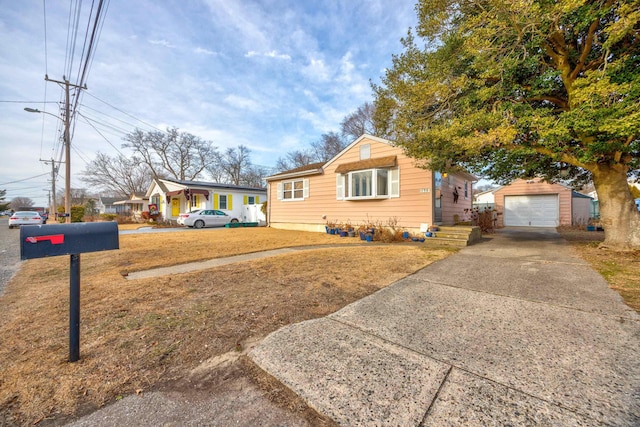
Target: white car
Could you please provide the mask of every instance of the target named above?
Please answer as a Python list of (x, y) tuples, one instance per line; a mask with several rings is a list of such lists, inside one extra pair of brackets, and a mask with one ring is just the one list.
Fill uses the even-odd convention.
[(229, 223), (237, 223), (239, 219), (234, 218), (219, 210), (210, 210), (202, 209), (189, 212), (190, 213), (180, 213), (176, 223), (184, 226), (197, 228), (223, 226)]
[(47, 220), (36, 211), (17, 211), (9, 218), (8, 225), (10, 229), (17, 226), (26, 225), (37, 225), (44, 224)]

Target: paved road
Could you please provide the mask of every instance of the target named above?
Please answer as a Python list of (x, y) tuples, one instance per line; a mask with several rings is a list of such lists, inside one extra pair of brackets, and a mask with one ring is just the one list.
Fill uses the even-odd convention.
[(2, 217), (0, 220), (0, 296), (4, 292), (4, 288), (7, 283), (17, 271), (20, 265), (19, 229), (8, 229), (8, 217)]

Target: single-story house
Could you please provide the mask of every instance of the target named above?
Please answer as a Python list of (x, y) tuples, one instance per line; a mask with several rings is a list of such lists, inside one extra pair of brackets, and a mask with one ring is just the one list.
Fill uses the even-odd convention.
[[(556, 227), (560, 225), (586, 225), (592, 216), (592, 197), (575, 191), (566, 185), (558, 183), (549, 183), (540, 178), (526, 180), (518, 179), (507, 185), (486, 192), (493, 195), (495, 209), (502, 214), (498, 216), (498, 226)], [(482, 198), (483, 203), (489, 203), (489, 197), (486, 193)]]
[[(146, 196), (149, 200), (149, 210), (161, 214), (165, 220), (176, 220), (180, 213), (187, 212), (198, 209), (213, 209), (220, 210), (243, 222), (258, 222), (254, 216), (255, 210), (259, 210), (258, 205), (266, 200), (267, 190), (262, 188), (256, 188), (209, 182), (187, 181), (164, 178), (153, 179)], [(248, 209), (249, 205), (256, 209)]]
[(491, 210), (495, 208), (495, 201), (494, 192), (499, 188), (494, 188), (475, 194), (473, 198), (473, 207), (477, 208), (481, 211), (487, 210)]
[(143, 212), (148, 210), (149, 199), (142, 195), (136, 194), (132, 194), (129, 199), (117, 201), (112, 204), (116, 207), (116, 212), (119, 214), (126, 214), (131, 215), (138, 220)]
[(96, 201), (96, 208), (100, 214), (114, 214), (118, 213), (117, 206), (113, 204), (121, 199), (120, 198), (110, 197), (99, 196)]
[(310, 165), (279, 173), (266, 178), (268, 190), (268, 219), (270, 227), (320, 232), (325, 230), (325, 224), (330, 222), (358, 224), (379, 222), (385, 225), (390, 221), (397, 221), (398, 226), (411, 230), (419, 230), (427, 224), (453, 225), (456, 219), (462, 220), (472, 207), (472, 185), (478, 179), (463, 171), (446, 174), (422, 168), (389, 140), (364, 134), (329, 161)]

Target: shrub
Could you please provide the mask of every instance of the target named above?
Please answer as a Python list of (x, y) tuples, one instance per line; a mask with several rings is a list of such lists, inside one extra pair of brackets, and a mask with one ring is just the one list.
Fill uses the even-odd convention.
[(100, 218), (107, 221), (113, 221), (116, 219), (117, 215), (117, 214), (104, 213), (99, 215)]

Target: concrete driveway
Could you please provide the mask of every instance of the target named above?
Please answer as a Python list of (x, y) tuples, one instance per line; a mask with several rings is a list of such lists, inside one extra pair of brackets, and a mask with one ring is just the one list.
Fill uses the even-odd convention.
[(617, 293), (609, 289), (604, 279), (574, 254), (571, 248), (553, 229), (505, 229), (491, 237), (489, 241), (471, 246), (327, 317), (285, 327), (268, 336), (250, 355), (253, 360), (306, 400), (308, 404), (343, 425), (444, 426), (530, 425), (579, 426), (605, 425), (640, 426), (640, 317), (625, 305)]

